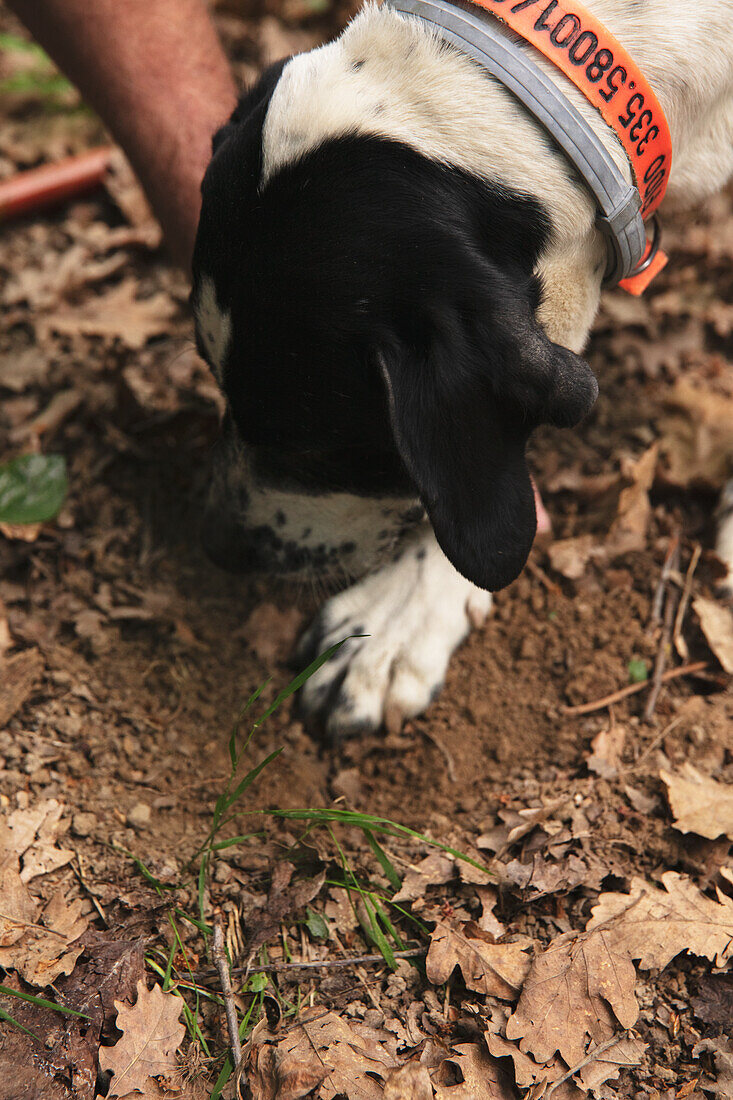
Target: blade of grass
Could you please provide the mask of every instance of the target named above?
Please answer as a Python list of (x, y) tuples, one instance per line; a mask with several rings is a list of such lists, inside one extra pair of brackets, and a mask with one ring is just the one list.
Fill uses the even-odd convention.
[(273, 817), (289, 820), (319, 822), (338, 822), (390, 836), (408, 836), (447, 853), (459, 860), (473, 866), (488, 874), (492, 874), (483, 864), (462, 852), (391, 820), (357, 812), (330, 808), (307, 808), (289, 810), (271, 809), (264, 812)]
[(28, 1002), (41, 1007), (53, 1010), (66, 1015), (78, 1017), (84, 1019), (89, 1019), (89, 1016), (82, 1013), (41, 997), (21, 992), (0, 984), (0, 993), (12, 997)]
[(364, 828), (363, 832), (373, 852), (384, 872), (390, 884), (396, 892), (401, 888), (401, 880), (389, 858), (385, 852), (376, 840), (372, 831)]
[(42, 1044), (42, 1040), (35, 1032), (23, 1025), (12, 1017), (10, 1014), (0, 1007), (0, 1021), (4, 1021), (24, 1032), (33, 1038), (38, 1042)]
[(274, 701), (255, 724), (247, 740), (250, 740), (255, 730), (264, 722), (278, 709), (280, 705), (292, 695), (317, 671), (351, 638), (363, 637), (367, 635), (350, 635), (330, 647), (320, 655), (290, 682), (277, 696)]

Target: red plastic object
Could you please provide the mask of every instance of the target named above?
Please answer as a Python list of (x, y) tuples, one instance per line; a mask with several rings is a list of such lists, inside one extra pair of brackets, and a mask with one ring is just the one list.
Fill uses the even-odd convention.
[(100, 147), (82, 154), (70, 157), (58, 162), (21, 172), (0, 182), (0, 222), (15, 217), (61, 203), (90, 191), (101, 184), (107, 172), (113, 152), (112, 147)]

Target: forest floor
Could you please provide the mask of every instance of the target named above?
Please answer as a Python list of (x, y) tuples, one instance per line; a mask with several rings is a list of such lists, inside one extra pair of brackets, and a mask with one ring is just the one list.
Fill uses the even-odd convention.
[[(518, 581), (496, 597), (494, 612), (454, 656), (442, 696), (400, 731), (328, 745), (300, 723), (291, 697), (243, 745), (247, 716), (236, 742), (237, 778), (280, 749), (231, 809), (240, 815), (211, 838), (217, 800), (231, 780), (230, 733), (244, 701), (268, 680), (250, 715), (260, 714), (293, 676), (292, 645), (317, 606), (309, 597), (216, 571), (199, 548), (197, 517), (221, 407), (214, 382), (194, 351), (185, 280), (168, 265), (135, 183), (121, 165), (107, 188), (79, 202), (5, 227), (0, 245), (0, 460), (34, 450), (66, 456), (71, 491), (56, 522), (0, 531), (0, 964), (4, 986), (83, 1013), (83, 1019), (4, 995), (0, 1007), (34, 1035), (5, 1022), (0, 1037), (0, 1100), (188, 1096), (234, 1095), (234, 1078), (221, 1070), (230, 1044), (212, 943), (218, 925), (235, 968), (233, 999), (244, 1041), (242, 1093), (259, 1100), (346, 1096), (352, 1100), (506, 1100), (592, 1096), (668, 1100), (733, 1097), (733, 947), (733, 619), (714, 552), (714, 509), (733, 460), (733, 193), (729, 190), (667, 227), (671, 264), (642, 300), (607, 294), (587, 352), (602, 389), (594, 413), (573, 433), (543, 430), (532, 443), (532, 466), (554, 525)], [(0, 110), (0, 177), (106, 141), (99, 124), (35, 56), (5, 43), (0, 78), (15, 81)], [(248, 9), (233, 1), (217, 9), (218, 24), (239, 78), (249, 80), (266, 60), (316, 44), (336, 31), (347, 10), (312, 13), (306, 0)], [(312, 809), (285, 820), (255, 811)], [(22, 34), (10, 16), (0, 11), (0, 31)], [(215, 851), (212, 844), (237, 834), (257, 834)]]

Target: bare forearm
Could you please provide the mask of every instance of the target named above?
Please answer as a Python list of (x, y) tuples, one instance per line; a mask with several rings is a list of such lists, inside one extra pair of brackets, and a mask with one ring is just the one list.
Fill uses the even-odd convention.
[(86, 101), (95, 109), (130, 159), (164, 228), (172, 252), (181, 265), (189, 265), (199, 206), (199, 184), (210, 155), (211, 135), (232, 110), (236, 96), (229, 68), (203, 0), (9, 0), (9, 4), (63, 71), (78, 86)]

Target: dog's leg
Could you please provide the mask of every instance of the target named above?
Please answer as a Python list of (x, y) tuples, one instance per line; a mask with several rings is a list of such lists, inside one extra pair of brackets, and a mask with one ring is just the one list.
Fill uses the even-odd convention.
[(306, 717), (322, 717), (328, 734), (334, 737), (372, 731), (384, 723), (391, 731), (399, 728), (404, 720), (422, 712), (441, 689), (450, 656), (474, 625), (482, 624), (491, 608), (491, 594), (476, 587), (456, 572), (442, 553), (430, 528), (426, 526), (411, 536), (391, 563), (327, 602), (301, 644), (301, 658), (310, 658), (350, 635), (366, 634), (364, 638), (352, 638), (304, 686), (300, 700)]
[(718, 529), (716, 547), (717, 555), (727, 568), (727, 576), (721, 581), (721, 588), (726, 595), (733, 597), (733, 479), (727, 483), (723, 491), (718, 511)]

